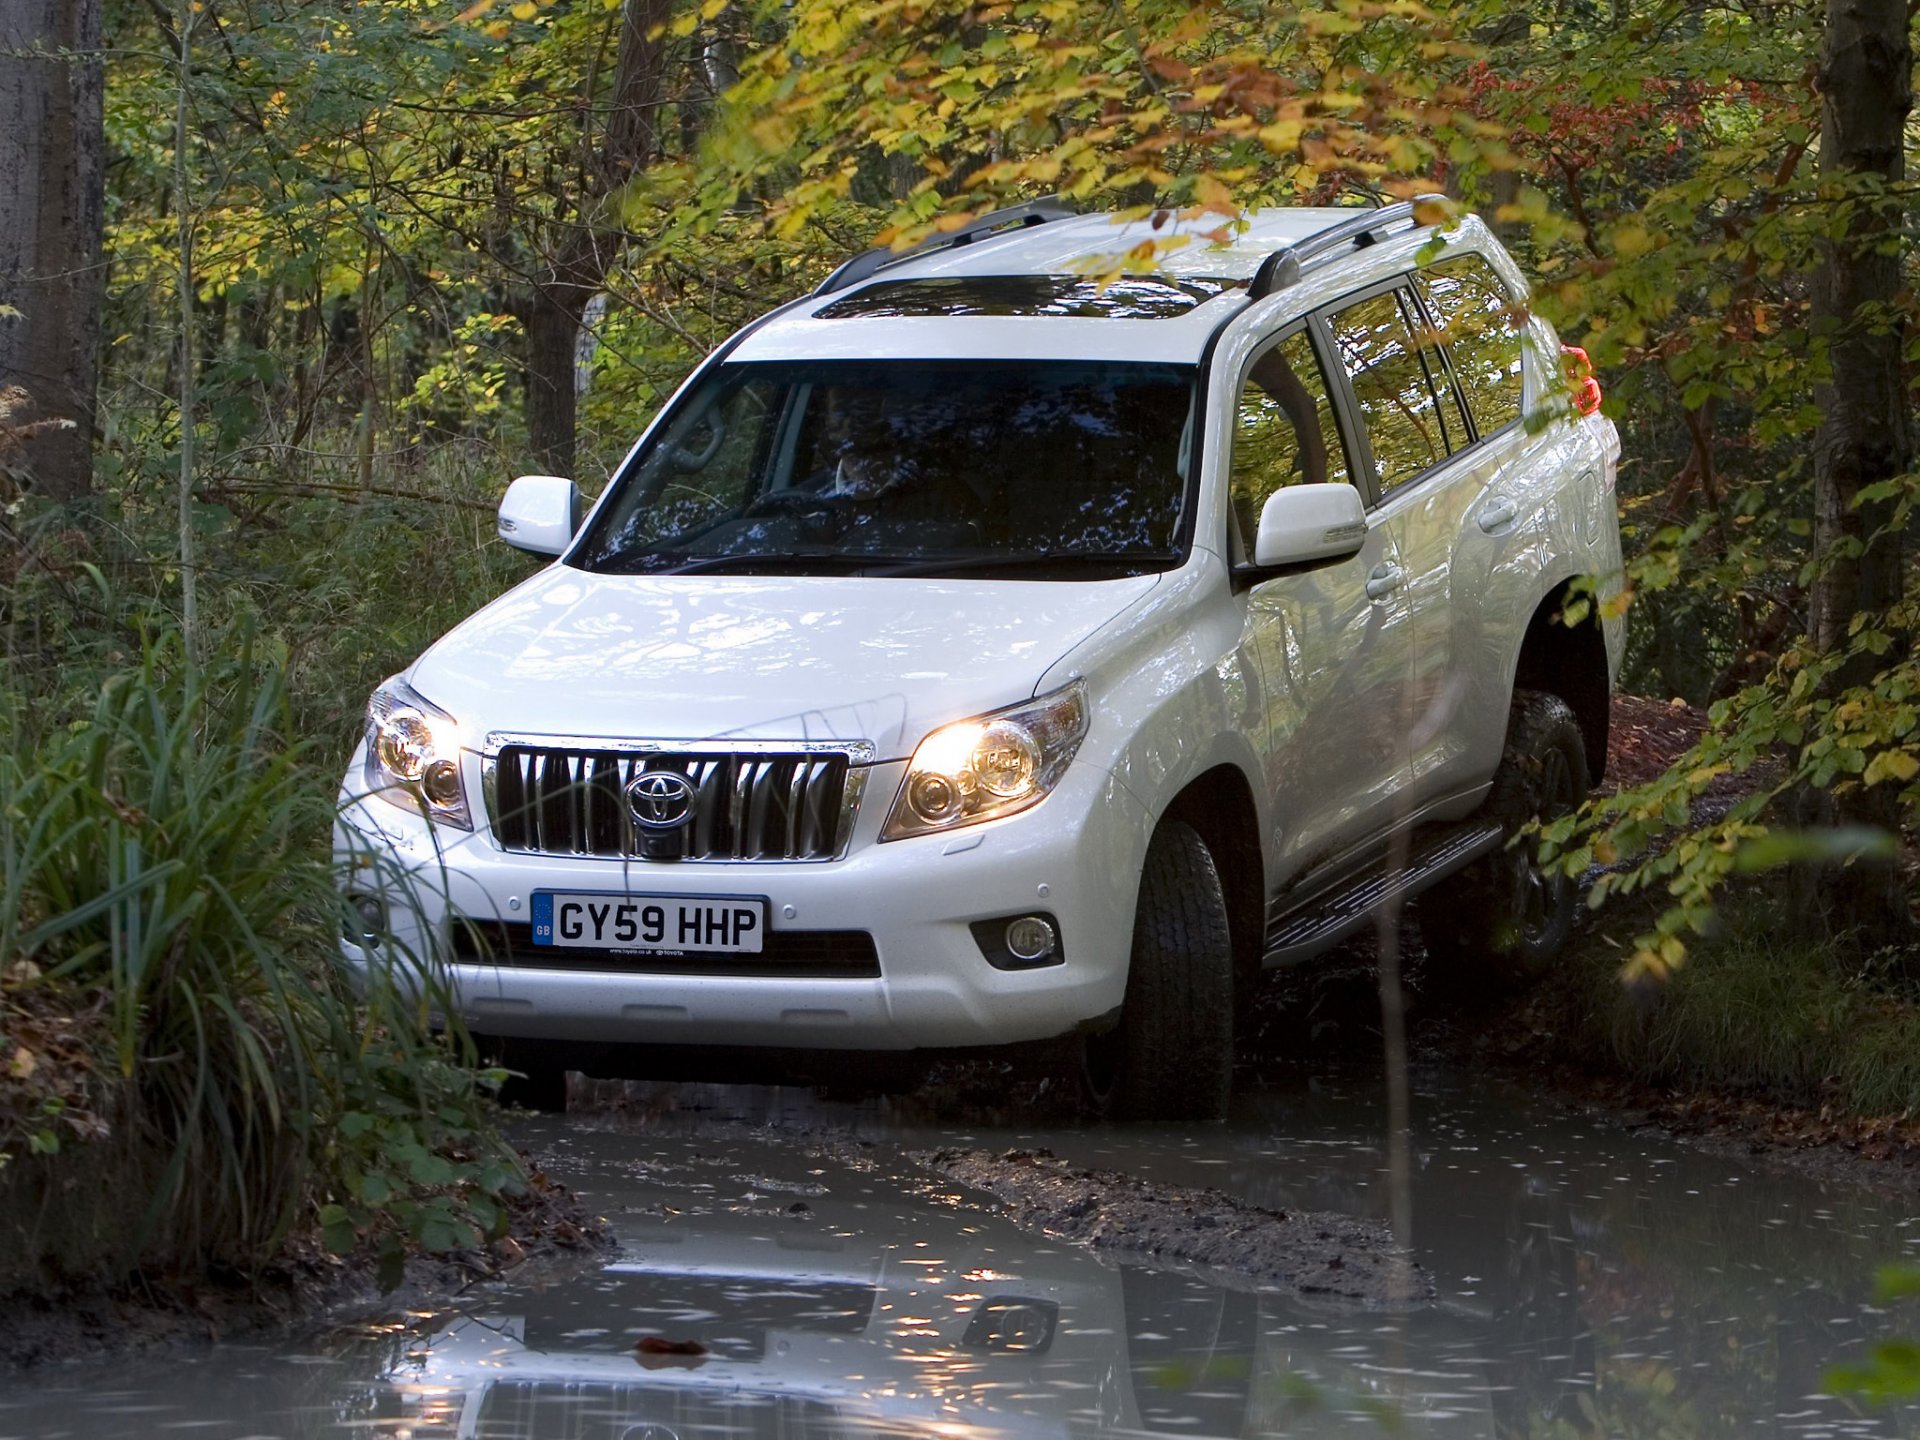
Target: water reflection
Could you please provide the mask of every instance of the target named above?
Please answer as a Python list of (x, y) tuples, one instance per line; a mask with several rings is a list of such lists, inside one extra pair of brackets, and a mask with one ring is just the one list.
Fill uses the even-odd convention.
[(54, 1371), (0, 1389), (0, 1437), (206, 1435), (214, 1438), (404, 1436), (420, 1440), (694, 1440), (721, 1436), (1176, 1436), (1373, 1435), (1532, 1437), (1916, 1434), (1914, 1412), (1864, 1413), (1821, 1391), (1821, 1374), (1896, 1323), (1865, 1300), (1872, 1264), (1912, 1250), (1906, 1200), (1777, 1174), (1536, 1110), (1516, 1098), (1430, 1087), (1417, 1130), (1416, 1244), (1439, 1289), (1440, 1303), (1405, 1315), (1329, 1308), (1130, 1266), (1030, 1236), (878, 1145), (821, 1136), (823, 1124), (902, 1144), (1047, 1144), (1069, 1160), (1217, 1187), (1265, 1205), (1378, 1212), (1384, 1205), (1371, 1083), (1252, 1096), (1227, 1128), (968, 1132), (926, 1128), (885, 1107), (831, 1107), (796, 1091), (704, 1091), (736, 1124), (716, 1128), (712, 1113), (665, 1109), (532, 1131), (550, 1169), (583, 1189), (621, 1234), (618, 1258), (586, 1283), (520, 1282), (484, 1293), (454, 1317), (279, 1350), (227, 1348), (206, 1359), (115, 1366), (110, 1375)]

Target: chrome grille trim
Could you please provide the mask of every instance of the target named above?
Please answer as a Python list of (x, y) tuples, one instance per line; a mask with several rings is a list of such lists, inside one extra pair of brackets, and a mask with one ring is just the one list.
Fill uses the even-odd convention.
[[(875, 750), (870, 742), (643, 741), (490, 733), (482, 756), (483, 796), (494, 842), (507, 852), (632, 860), (781, 862), (833, 860), (845, 855)], [(643, 835), (631, 817), (625, 789), (637, 775), (661, 769), (684, 776), (693, 790), (689, 819), (671, 835), (672, 853), (659, 853), (660, 832)]]

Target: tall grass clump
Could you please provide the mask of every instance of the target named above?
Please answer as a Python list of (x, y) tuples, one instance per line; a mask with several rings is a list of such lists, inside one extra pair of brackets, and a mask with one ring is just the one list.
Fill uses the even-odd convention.
[(1920, 992), (1870, 968), (1843, 964), (1822, 944), (1797, 940), (1769, 897), (1753, 894), (1736, 899), (1722, 931), (1690, 950), (1687, 963), (1656, 989), (1622, 989), (1616, 953), (1594, 952), (1583, 956), (1568, 984), (1587, 1047), (1642, 1081), (1748, 1094), (1790, 1106), (1826, 1106), (1861, 1117), (1920, 1112)]
[[(291, 730), (284, 651), (240, 631), (211, 639), (205, 664), (189, 664), (178, 630), (162, 625), (78, 707), (9, 701), (0, 711), (0, 1058), (0, 1157), (115, 1176), (132, 1191), (95, 1215), (96, 1264), (109, 1268), (256, 1267), (298, 1229), (321, 1229), (338, 1250), (373, 1238), (391, 1254), (412, 1243), (445, 1249), (505, 1223), (497, 1201), (517, 1184), (517, 1166), (489, 1130), (480, 1083), (459, 1040), (435, 1033), (437, 982), (423, 961), (393, 957), (408, 973), (355, 980), (339, 957), (340, 912), (327, 845), (333, 794)], [(85, 1241), (52, 1259), (60, 1269), (87, 1265)], [(45, 1221), (14, 1216), (16, 1232), (34, 1236)]]

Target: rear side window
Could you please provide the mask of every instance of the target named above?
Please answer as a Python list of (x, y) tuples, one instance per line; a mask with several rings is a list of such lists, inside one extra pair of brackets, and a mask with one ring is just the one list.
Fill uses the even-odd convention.
[(1322, 370), (1306, 333), (1296, 332), (1265, 349), (1248, 367), (1239, 399), (1232, 450), (1229, 487), (1234, 516), (1245, 545), (1251, 547), (1264, 503), (1280, 487), (1301, 483), (1352, 481)]
[[(1334, 313), (1330, 322), (1340, 357), (1350, 377), (1372, 448), (1382, 492), (1408, 482), (1445, 459), (1451, 450), (1446, 420), (1429, 373), (1429, 362), (1414, 347), (1414, 340), (1397, 291), (1387, 291)], [(1450, 419), (1457, 430), (1460, 420), (1456, 409)]]
[(1519, 419), (1522, 411), (1522, 335), (1513, 299), (1490, 264), (1478, 255), (1464, 254), (1442, 261), (1419, 276), (1429, 305), (1441, 327), (1455, 377), (1481, 436), (1489, 434)]

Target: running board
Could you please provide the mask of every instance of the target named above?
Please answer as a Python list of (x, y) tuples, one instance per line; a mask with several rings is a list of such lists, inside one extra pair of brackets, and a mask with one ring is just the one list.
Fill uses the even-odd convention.
[(1392, 874), (1382, 864), (1363, 871), (1358, 877), (1332, 890), (1317, 891), (1292, 902), (1269, 922), (1264, 959), (1266, 968), (1293, 965), (1311, 959), (1372, 923), (1379, 907), (1392, 901), (1405, 901), (1503, 845), (1506, 832), (1496, 823), (1470, 820), (1417, 836), (1404, 868)]

